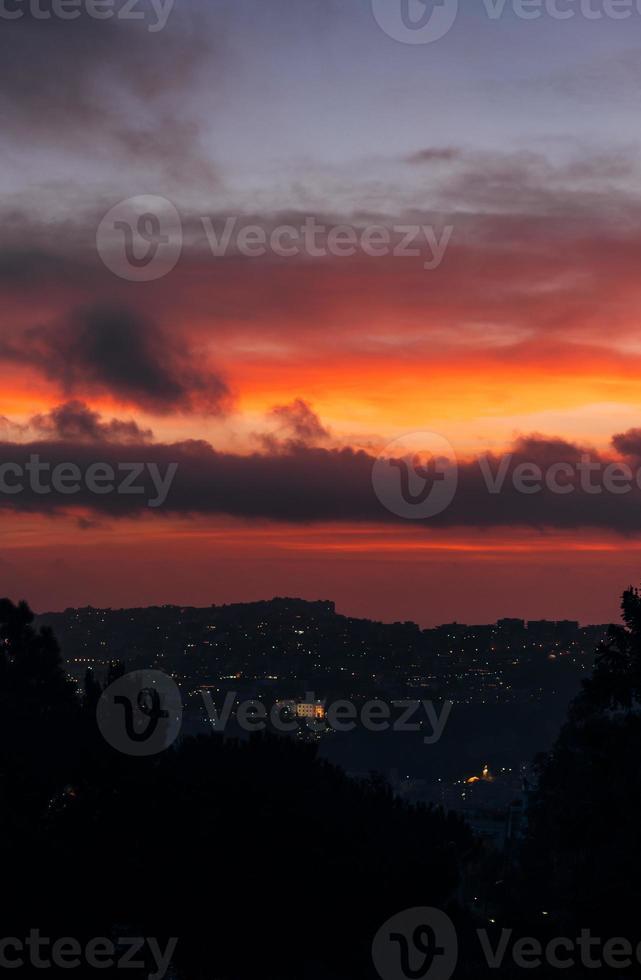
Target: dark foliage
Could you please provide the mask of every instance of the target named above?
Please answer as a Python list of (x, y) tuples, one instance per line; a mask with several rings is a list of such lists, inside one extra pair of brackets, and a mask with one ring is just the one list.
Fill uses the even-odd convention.
[(622, 597), (622, 626), (613, 628), (597, 652), (593, 676), (584, 683), (583, 690), (570, 708), (569, 717), (551, 754), (540, 759), (540, 780), (531, 815), (531, 829), (521, 872), (515, 882), (515, 893), (520, 909), (532, 917), (545, 908), (563, 930), (591, 928), (597, 936), (626, 936), (631, 941), (641, 941), (641, 925), (637, 916), (641, 898), (641, 688), (641, 598), (637, 589), (629, 588)]
[(43, 935), (78, 938), (132, 936), (179, 937), (175, 965), (184, 978), (346, 978), (372, 976), (370, 944), (380, 924), (399, 909), (417, 904), (454, 908), (460, 866), (476, 847), (471, 833), (457, 817), (400, 803), (382, 784), (353, 782), (338, 769), (316, 758), (314, 746), (268, 735), (237, 743), (218, 736), (187, 740), (159, 756), (139, 759), (119, 754), (101, 740), (94, 718), (100, 687), (89, 677), (83, 705), (77, 701), (63, 674), (56, 642), (50, 632), (34, 633), (28, 607), (0, 603), (3, 655), (0, 662), (2, 817), (5, 831), (0, 842), (0, 857), (11, 900), (3, 922), (4, 935), (24, 936), (35, 926)]

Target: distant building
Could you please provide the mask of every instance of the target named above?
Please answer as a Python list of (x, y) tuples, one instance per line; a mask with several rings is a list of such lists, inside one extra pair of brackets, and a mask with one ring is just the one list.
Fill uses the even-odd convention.
[(525, 622), (523, 619), (515, 618), (504, 618), (497, 621), (497, 631), (505, 637), (512, 638), (521, 636), (525, 630)]
[(278, 710), (285, 709), (292, 715), (299, 718), (322, 720), (326, 718), (326, 710), (325, 705), (321, 702), (300, 702), (294, 699), (278, 700), (275, 705)]
[(436, 634), (440, 634), (448, 638), (452, 638), (460, 636), (468, 630), (468, 625), (455, 622), (442, 624), (436, 627), (432, 632)]
[(311, 718), (321, 720), (325, 718), (326, 712), (325, 706), (321, 703), (317, 702), (301, 702), (296, 703), (295, 710), (296, 716), (300, 718)]
[(468, 778), (464, 781), (468, 784), (473, 784), (481, 781), (492, 782), (494, 781), (494, 777), (491, 773), (487, 764), (485, 764), (481, 773), (481, 775), (474, 775)]
[(527, 627), (530, 637), (534, 642), (545, 643), (550, 643), (554, 642), (556, 635), (556, 624), (554, 621), (542, 620), (528, 621)]
[(571, 643), (575, 638), (579, 628), (579, 624), (578, 621), (566, 620), (556, 621), (556, 641), (563, 643)]
[(557, 621), (541, 620), (528, 621), (527, 627), (529, 636), (534, 642), (545, 643), (568, 643), (575, 639), (579, 630), (579, 625), (578, 621), (566, 620)]

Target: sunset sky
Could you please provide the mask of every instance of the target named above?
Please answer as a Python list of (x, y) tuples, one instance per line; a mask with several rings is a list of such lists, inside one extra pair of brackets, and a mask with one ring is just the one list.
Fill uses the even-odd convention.
[[(478, 455), (512, 452), (524, 461), (575, 460), (582, 452), (635, 467), (641, 462), (641, 169), (638, 134), (641, 14), (630, 4), (630, 18), (586, 16), (569, 0), (557, 4), (575, 17), (522, 19), (509, 4), (493, 19), (481, 0), (459, 0), (458, 18), (446, 36), (429, 44), (402, 44), (382, 31), (367, 0), (177, 0), (163, 30), (156, 30), (151, 0), (139, 0), (140, 20), (38, 18), (25, 2), (22, 17), (0, 21), (0, 117), (2, 128), (0, 275), (1, 461), (21, 460), (32, 451), (59, 461), (147, 460), (180, 465), (172, 494), (155, 510), (126, 500), (0, 495), (0, 592), (42, 611), (77, 605), (209, 604), (286, 595), (334, 599), (340, 612), (390, 620), (487, 622), (502, 616), (576, 618), (585, 623), (616, 619), (620, 590), (641, 580), (641, 496), (483, 497), (471, 476)], [(438, 268), (423, 268), (428, 255), (277, 255), (211, 254), (202, 217), (221, 232), (228, 217), (266, 229), (315, 222), (352, 228), (426, 226), (451, 235)], [(460, 493), (446, 513), (424, 521), (402, 519), (380, 507), (370, 481), (374, 459), (405, 433), (437, 433), (450, 443), (458, 460)], [(165, 197), (179, 213), (185, 242), (175, 268), (148, 283), (122, 279), (106, 265), (95, 238), (102, 218), (120, 201), (144, 195)]]

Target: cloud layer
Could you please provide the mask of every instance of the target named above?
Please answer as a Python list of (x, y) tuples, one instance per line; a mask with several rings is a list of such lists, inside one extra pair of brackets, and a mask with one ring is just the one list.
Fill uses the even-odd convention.
[[(378, 499), (371, 479), (376, 456), (349, 448), (327, 449), (295, 444), (271, 453), (236, 454), (220, 452), (204, 441), (159, 444), (107, 441), (107, 434), (123, 436), (122, 423), (104, 424), (81, 405), (62, 406), (44, 425), (56, 424), (58, 436), (69, 422), (87, 424), (94, 438), (21, 443), (0, 442), (0, 460), (11, 465), (0, 470), (9, 487), (16, 485), (15, 466), (24, 469), (35, 456), (46, 465), (48, 475), (56, 466), (73, 462), (83, 473), (98, 462), (117, 470), (130, 465), (156, 468), (162, 473), (176, 468), (176, 475), (162, 512), (178, 516), (217, 515), (291, 523), (336, 522), (381, 524), (408, 523), (389, 511)], [(458, 463), (458, 485), (450, 506), (428, 519), (409, 522), (420, 534), (432, 528), (529, 528), (574, 530), (592, 528), (635, 535), (641, 532), (641, 492), (638, 476), (641, 459), (641, 441), (638, 430), (614, 436), (615, 446), (625, 450), (625, 457), (597, 453), (567, 441), (534, 436), (516, 442), (508, 455), (463, 461)], [(142, 512), (145, 498), (114, 492), (98, 496), (84, 488), (72, 496), (37, 492), (27, 480), (21, 493), (0, 492), (0, 508), (47, 513), (65, 512), (76, 508), (120, 518)], [(389, 460), (397, 472), (399, 459), (391, 454)]]

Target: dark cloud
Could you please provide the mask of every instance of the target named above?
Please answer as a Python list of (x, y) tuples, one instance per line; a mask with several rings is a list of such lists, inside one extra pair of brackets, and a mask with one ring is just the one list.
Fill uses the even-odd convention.
[(86, 442), (131, 442), (139, 444), (153, 440), (153, 433), (150, 429), (142, 430), (134, 420), (125, 421), (114, 418), (107, 422), (103, 421), (101, 414), (93, 411), (84, 402), (73, 400), (52, 409), (49, 413), (36, 415), (30, 419), (29, 426), (48, 439)]
[(633, 428), (623, 433), (613, 435), (611, 442), (614, 448), (621, 454), (633, 458), (641, 458), (641, 428)]
[(434, 148), (426, 148), (411, 154), (405, 158), (405, 162), (412, 164), (427, 164), (447, 162), (451, 162), (460, 159), (462, 155), (462, 151), (454, 147), (436, 147)]
[(31, 327), (20, 332), (10, 339), (0, 340), (0, 361), (30, 366), (56, 382), (66, 394), (106, 393), (154, 412), (191, 411), (218, 414), (223, 410), (229, 394), (224, 381), (203, 363), (202, 358), (187, 348), (185, 343), (173, 338), (168, 331), (130, 311), (96, 307), (77, 311), (62, 323)]
[[(29, 289), (36, 285), (40, 287), (62, 281), (72, 282), (79, 277), (80, 270), (78, 266), (61, 257), (32, 245), (28, 247), (4, 247), (0, 249), (0, 283), (3, 288), (12, 288), (17, 291), (23, 288)], [(28, 217), (23, 213), (13, 211), (3, 215), (3, 237), (8, 238), (14, 230), (23, 238), (34, 237), (34, 230), (30, 225)]]
[(77, 518), (76, 524), (79, 529), (84, 531), (93, 530), (105, 527), (104, 522), (97, 520), (93, 520), (82, 516)]
[(288, 404), (274, 406), (268, 414), (268, 418), (276, 423), (278, 428), (275, 436), (267, 435), (261, 437), (264, 446), (276, 448), (280, 444), (292, 449), (297, 447), (312, 446), (330, 438), (330, 432), (322, 423), (319, 417), (308, 403), (300, 397)]
[[(51, 467), (73, 461), (84, 473), (92, 463), (107, 463), (116, 470), (133, 464), (156, 467), (162, 475), (175, 466), (176, 474), (161, 512), (177, 516), (218, 515), (293, 523), (326, 522), (398, 523), (415, 527), (418, 534), (446, 527), (566, 529), (594, 528), (624, 534), (641, 534), (641, 496), (633, 457), (627, 458), (629, 491), (623, 493), (609, 487), (621, 487), (621, 461), (561, 440), (536, 436), (518, 441), (507, 455), (463, 462), (458, 465), (458, 488), (450, 505), (430, 519), (409, 521), (396, 516), (380, 503), (373, 488), (372, 473), (376, 457), (362, 450), (297, 447), (286, 452), (239, 455), (215, 451), (207, 442), (195, 441), (157, 445), (71, 442), (0, 443), (1, 462), (24, 466), (35, 453)], [(34, 493), (28, 485), (16, 495), (0, 494), (0, 508), (54, 513), (80, 507), (94, 514), (125, 517), (141, 513), (152, 496), (149, 475), (143, 481), (150, 494), (91, 494), (85, 489), (73, 496)], [(538, 466), (543, 472), (542, 490), (532, 493), (532, 466)], [(547, 478), (553, 472), (555, 486), (570, 489), (554, 492)], [(14, 484), (16, 477), (10, 472), (7, 482)], [(390, 467), (398, 473), (398, 459)]]
[(516, 439), (511, 451), (518, 461), (527, 460), (541, 466), (548, 466), (560, 461), (575, 463), (580, 460), (581, 456), (590, 452), (587, 448), (574, 444), (565, 439), (549, 437), (539, 434), (534, 434)]

